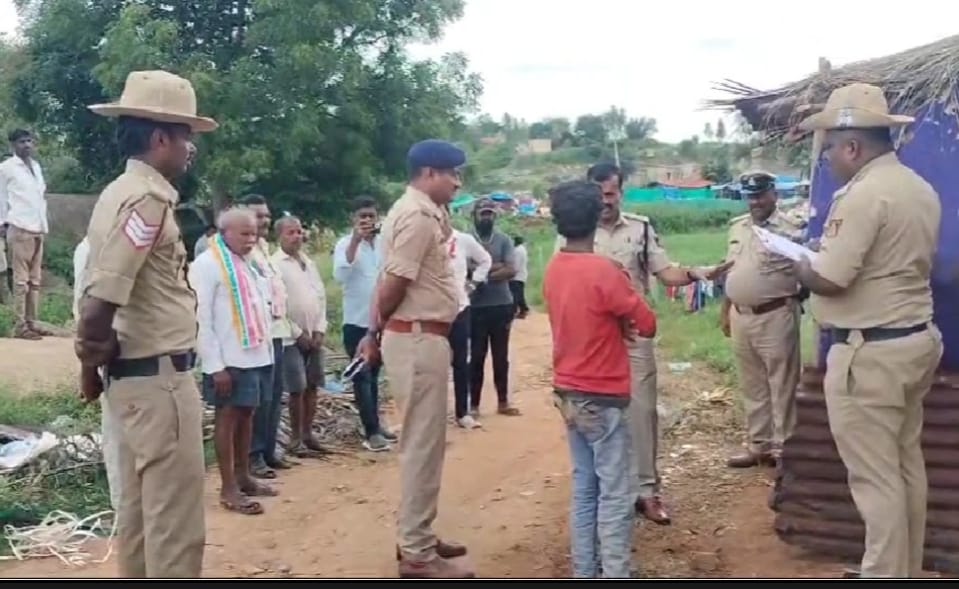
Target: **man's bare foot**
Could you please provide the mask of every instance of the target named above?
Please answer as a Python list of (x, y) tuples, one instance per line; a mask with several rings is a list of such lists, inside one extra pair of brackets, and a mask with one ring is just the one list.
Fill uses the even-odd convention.
[(220, 500), (220, 504), (225, 510), (245, 515), (258, 515), (264, 512), (263, 506), (259, 502), (251, 500), (238, 489), (227, 492), (221, 492)]

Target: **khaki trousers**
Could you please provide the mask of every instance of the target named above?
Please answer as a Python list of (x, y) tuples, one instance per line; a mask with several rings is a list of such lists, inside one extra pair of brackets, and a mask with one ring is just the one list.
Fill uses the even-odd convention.
[(800, 307), (791, 303), (786, 306), (760, 315), (737, 311), (735, 307), (730, 310), (732, 340), (744, 403), (749, 449), (755, 453), (766, 453), (774, 449), (780, 449), (792, 433), (796, 422), (796, 407), (795, 398), (801, 370)]
[(192, 372), (177, 373), (167, 357), (161, 359), (160, 374), (156, 376), (113, 379), (108, 384), (108, 409), (118, 435), (117, 443), (120, 491), (118, 546), (120, 576), (134, 578), (197, 578), (201, 573), (205, 542), (204, 501), (204, 459), (202, 435), (202, 407), (199, 393)]
[(922, 570), (928, 487), (921, 441), (923, 418), (923, 400), (930, 388), (943, 351), (941, 333), (931, 325), (928, 330), (903, 338), (865, 343), (860, 332), (854, 330), (849, 337), (849, 343), (832, 345), (827, 358), (827, 372), (824, 382), (830, 428), (840, 455), (848, 471), (848, 482), (854, 502), (865, 524), (865, 551), (861, 565), (861, 576), (866, 577), (917, 577)]
[(10, 226), (7, 235), (10, 263), (13, 275), (14, 299), (15, 314), (19, 325), (30, 324), (38, 318), (39, 295), (42, 275), (42, 265), (44, 238), (44, 233), (35, 233)]
[(398, 518), (398, 545), (405, 558), (420, 562), (428, 561), (437, 557), (435, 550), (437, 538), (431, 526), (437, 515), (446, 443), (449, 368), (450, 364), (450, 348), (446, 337), (423, 333), (401, 334), (386, 330), (383, 336), (382, 351), (391, 389), (402, 418), (402, 434), (400, 438), (399, 457), (401, 484)]
[(626, 340), (631, 370), (631, 397), (628, 415), (631, 439), (631, 469), (636, 486), (635, 495), (641, 499), (649, 499), (659, 492), (660, 480), (657, 465), (659, 431), (658, 424), (657, 395), (657, 374), (654, 339), (638, 338), (634, 341)]

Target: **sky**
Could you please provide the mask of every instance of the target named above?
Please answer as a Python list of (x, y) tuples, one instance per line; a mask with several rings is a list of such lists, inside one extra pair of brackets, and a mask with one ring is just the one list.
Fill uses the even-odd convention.
[[(955, 34), (959, 15), (959, 2), (912, 0), (906, 4), (876, 1), (805, 0), (801, 3), (761, 0), (468, 0), (463, 18), (446, 29), (443, 39), (430, 45), (410, 48), (415, 57), (435, 57), (451, 51), (464, 52), (485, 83), (480, 109), (499, 119), (505, 112), (530, 122), (553, 116), (575, 118), (581, 114), (603, 112), (613, 105), (625, 108), (630, 117), (648, 116), (657, 119), (660, 141), (677, 141), (701, 133), (706, 122), (716, 122), (719, 113), (699, 111), (703, 100), (725, 96), (711, 88), (712, 83), (727, 78), (761, 89), (770, 89), (817, 71), (819, 57), (827, 57), (835, 67), (849, 62), (883, 56)], [(0, 0), (0, 33), (16, 30), (16, 16), (11, 0)]]

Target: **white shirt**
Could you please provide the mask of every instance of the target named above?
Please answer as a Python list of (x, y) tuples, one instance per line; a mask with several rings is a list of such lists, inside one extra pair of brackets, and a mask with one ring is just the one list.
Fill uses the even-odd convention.
[(82, 297), (86, 279), (85, 272), (90, 251), (89, 238), (85, 237), (76, 247), (73, 256), (74, 285), (73, 314), (75, 322), (79, 320), (79, 302)]
[(313, 261), (300, 252), (298, 259), (279, 249), (271, 258), (282, 276), (287, 292), (287, 315), (290, 320), (293, 331), (291, 340), (285, 340), (287, 345), (304, 333), (310, 335), (314, 332), (325, 334), (327, 329), (325, 286)]
[(358, 246), (352, 263), (347, 260), (346, 253), (352, 240), (352, 232), (339, 240), (335, 247), (333, 259), (334, 267), (333, 278), (343, 286), (343, 324), (367, 328), (369, 324), (371, 304), (378, 278), (380, 262), (380, 235), (375, 236), (371, 243), (364, 239)]
[(449, 243), (451, 251), (454, 276), (460, 290), (460, 312), (470, 304), (469, 294), (467, 290), (467, 277), (469, 266), (474, 265), (472, 282), (485, 282), (488, 276), (492, 262), (490, 255), (482, 245), (470, 234), (454, 230)]
[(525, 283), (528, 279), (528, 255), (525, 243), (522, 244), (514, 249), (514, 256), (513, 263), (516, 274), (512, 280)]
[(198, 355), (204, 374), (214, 374), (228, 367), (245, 369), (273, 365), (273, 347), (270, 335), (268, 296), (269, 286), (266, 278), (257, 274), (249, 264), (235, 264), (236, 272), (247, 272), (247, 277), (256, 287), (253, 294), (253, 304), (259, 307), (259, 315), (265, 321), (261, 328), (264, 334), (264, 341), (259, 346), (243, 349), (233, 322), (233, 307), (229, 285), (224, 282), (221, 269), (212, 252), (208, 249), (190, 265), (189, 280), (197, 295)]
[(47, 217), (46, 186), (40, 166), (32, 157), (29, 165), (19, 157), (12, 156), (0, 164), (0, 221), (29, 232), (46, 234), (49, 230)]

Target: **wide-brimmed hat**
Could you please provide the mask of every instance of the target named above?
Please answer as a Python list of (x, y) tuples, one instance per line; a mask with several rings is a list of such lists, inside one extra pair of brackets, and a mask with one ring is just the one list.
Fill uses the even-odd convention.
[(894, 127), (906, 125), (916, 121), (912, 116), (890, 114), (887, 101), (881, 88), (873, 85), (861, 83), (855, 83), (835, 89), (830, 95), (822, 111), (815, 114), (802, 121), (799, 126), (800, 130), (805, 131), (863, 128)]
[(213, 119), (197, 116), (196, 95), (193, 86), (188, 80), (165, 71), (156, 70), (152, 71), (134, 71), (129, 74), (119, 101), (114, 103), (92, 105), (87, 107), (96, 114), (107, 117), (129, 116), (160, 122), (188, 125), (194, 133), (203, 133), (215, 130), (219, 126)]

